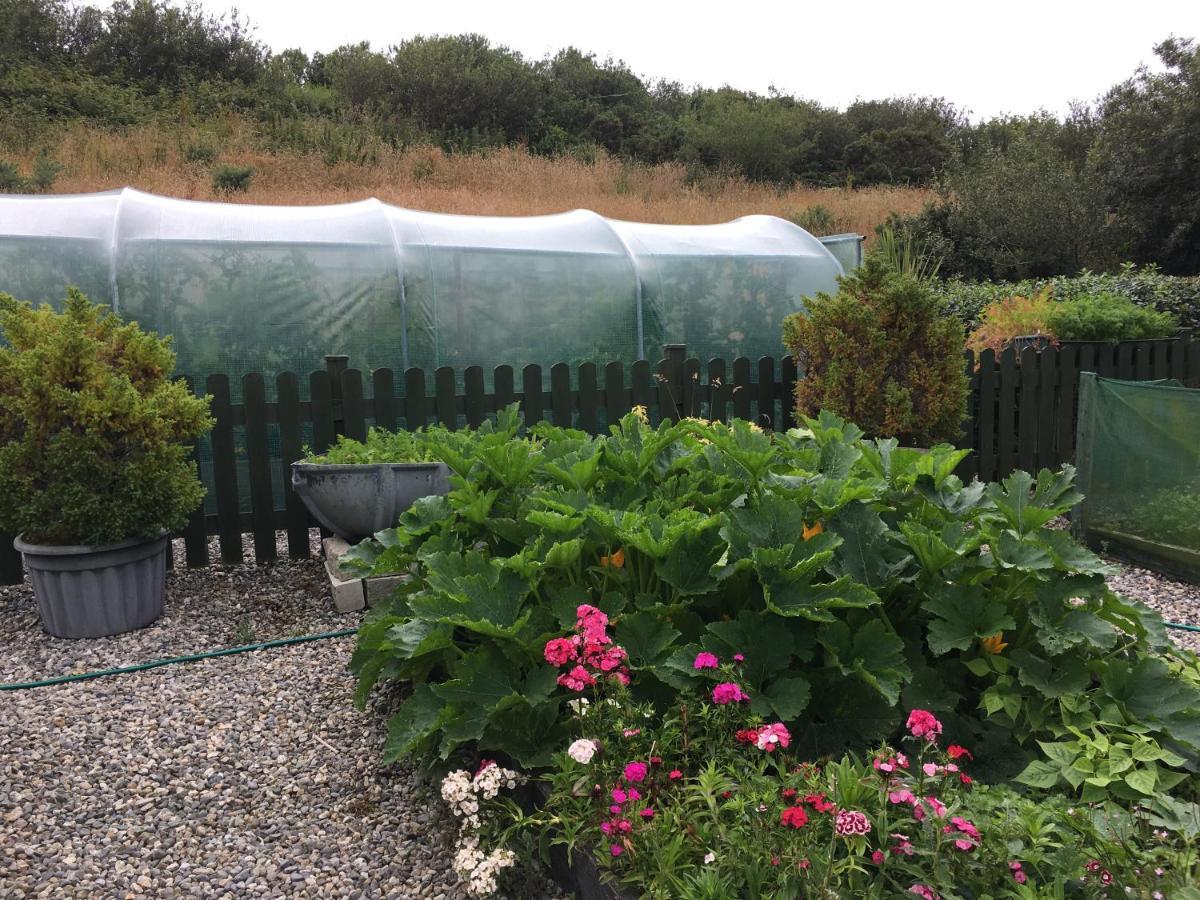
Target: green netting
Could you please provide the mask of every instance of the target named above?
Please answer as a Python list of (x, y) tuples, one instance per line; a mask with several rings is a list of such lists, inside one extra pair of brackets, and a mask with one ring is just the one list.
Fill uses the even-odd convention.
[(1194, 580), (1200, 580), (1200, 390), (1187, 388), (1174, 381), (1122, 381), (1081, 374), (1077, 455), (1081, 490), (1086, 494), (1075, 523), (1089, 543), (1130, 560)]

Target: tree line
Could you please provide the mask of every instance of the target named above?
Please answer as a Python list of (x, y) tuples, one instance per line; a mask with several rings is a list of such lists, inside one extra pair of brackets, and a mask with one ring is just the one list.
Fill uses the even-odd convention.
[(81, 119), (117, 128), (167, 115), (201, 118), (232, 110), (257, 118), (269, 150), (323, 151), (331, 161), (357, 159), (365, 137), (397, 145), (431, 142), (458, 153), (520, 142), (536, 154), (588, 157), (602, 151), (633, 163), (678, 162), (699, 178), (717, 172), (760, 182), (847, 186), (932, 185), (939, 194), (922, 216), (892, 224), (915, 230), (947, 259), (944, 271), (974, 277), (1026, 277), (1114, 266), (1124, 259), (1161, 264), (1167, 272), (1200, 272), (1200, 50), (1188, 39), (1168, 39), (1156, 48), (1166, 72), (1138, 71), (1090, 104), (1059, 118), (1042, 112), (975, 122), (943, 98), (907, 97), (856, 101), (843, 110), (777, 92), (762, 95), (730, 87), (704, 88), (642, 78), (622, 63), (572, 48), (535, 60), (478, 35), (416, 37), (380, 50), (365, 42), (310, 55), (294, 48), (273, 54), (238, 14), (214, 15), (194, 2), (119, 0), (105, 9), (58, 0), (0, 0), (0, 144), (27, 142), (59, 122)]

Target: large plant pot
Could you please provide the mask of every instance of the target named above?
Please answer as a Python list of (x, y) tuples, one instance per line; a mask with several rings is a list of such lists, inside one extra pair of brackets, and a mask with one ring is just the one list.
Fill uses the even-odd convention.
[(443, 463), (328, 465), (298, 462), (292, 465), (292, 486), (310, 512), (321, 525), (353, 544), (396, 524), (401, 514), (422, 496), (446, 494), (449, 490), (449, 468)]
[(92, 638), (118, 634), (145, 627), (160, 617), (163, 605), (169, 536), (165, 534), (155, 538), (138, 538), (99, 547), (40, 545), (27, 543), (18, 535), (13, 545), (23, 556), (35, 593), (43, 626), (52, 635), (64, 638)]

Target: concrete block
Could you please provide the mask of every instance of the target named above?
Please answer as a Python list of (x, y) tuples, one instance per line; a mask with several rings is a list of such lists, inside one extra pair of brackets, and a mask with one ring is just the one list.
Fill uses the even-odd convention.
[(366, 603), (363, 579), (356, 574), (344, 571), (338, 562), (350, 547), (345, 541), (336, 537), (329, 537), (323, 543), (325, 554), (325, 567), (330, 581), (331, 593), (335, 607), (340, 613), (364, 609)]
[(372, 606), (390, 598), (393, 592), (411, 577), (407, 575), (392, 575), (375, 577), (363, 579), (365, 587), (365, 601), (367, 606)]

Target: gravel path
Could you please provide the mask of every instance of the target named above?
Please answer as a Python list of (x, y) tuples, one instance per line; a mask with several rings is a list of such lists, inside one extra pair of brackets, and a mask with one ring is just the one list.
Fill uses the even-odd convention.
[[(114, 637), (80, 641), (53, 638), (42, 629), (30, 584), (0, 588), (0, 683), (26, 681), (144, 662), (149, 660), (280, 638), (357, 627), (362, 615), (337, 613), (332, 605), (322, 564), (318, 559), (299, 561), (286, 560), (286, 541), (281, 539), (280, 561), (262, 566), (254, 565), (250, 540), (246, 540), (246, 561), (241, 565), (220, 565), (190, 570), (184, 567), (182, 541), (175, 541), (176, 568), (169, 573), (163, 617), (147, 628)], [(320, 549), (316, 531), (311, 534), (314, 554)], [(210, 548), (211, 559), (220, 559), (215, 540)]]
[[(1139, 600), (1157, 610), (1169, 621), (1200, 626), (1200, 586), (1170, 579), (1151, 571), (1116, 563), (1121, 567), (1120, 574), (1110, 577), (1108, 581), (1113, 590), (1126, 597)], [(1177, 644), (1200, 653), (1200, 633), (1169, 628), (1168, 633)]]
[[(428, 794), (409, 769), (378, 766), (384, 733), (378, 711), (358, 712), (350, 703), (353, 681), (346, 669), (354, 638), (346, 637), (74, 684), (0, 695), (0, 898), (253, 897), (457, 898), (463, 895), (451, 870), (445, 838), (454, 832), (440, 799)], [(519, 892), (522, 898), (558, 897), (533, 873), (534, 885)]]

